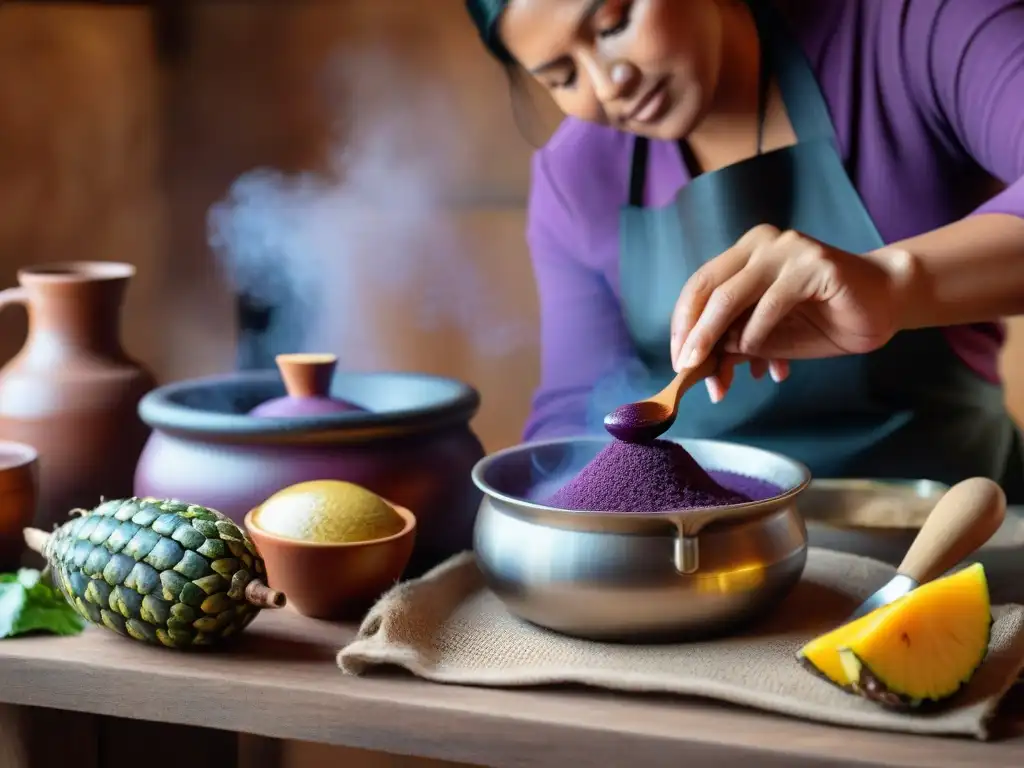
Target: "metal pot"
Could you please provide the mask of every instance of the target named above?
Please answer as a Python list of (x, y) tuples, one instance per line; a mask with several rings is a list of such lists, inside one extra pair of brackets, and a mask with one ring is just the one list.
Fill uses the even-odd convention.
[(473, 480), (484, 495), (476, 521), (474, 542), (477, 560), (488, 585), (512, 613), (535, 624), (564, 634), (600, 640), (689, 639), (733, 632), (775, 607), (800, 579), (806, 562), (807, 533), (794, 501), (811, 482), (807, 467), (779, 454), (737, 444), (707, 440), (678, 440), (707, 471), (737, 472), (774, 484), (781, 492), (768, 500), (720, 507), (649, 514), (569, 511), (546, 506), (538, 502), (576, 473), (608, 442), (599, 437), (530, 443), (503, 450), (480, 461), (473, 470)]
[(410, 510), (417, 516), (417, 545), (405, 575), (414, 576), (471, 545), (473, 524), (481, 495), (470, 480), (470, 470), (485, 452), (468, 425), (479, 406), (479, 395), (472, 387), (452, 379), (413, 373), (335, 373), (330, 394), (368, 409), (323, 415), (265, 418), (248, 414), (255, 406), (286, 394), (280, 377), (273, 370), (212, 377), (175, 383), (154, 390), (141, 401), (138, 414), (153, 430), (134, 473), (137, 496), (171, 497), (213, 507), (240, 523), (249, 511), (279, 489), (307, 480), (336, 479), (356, 483)]

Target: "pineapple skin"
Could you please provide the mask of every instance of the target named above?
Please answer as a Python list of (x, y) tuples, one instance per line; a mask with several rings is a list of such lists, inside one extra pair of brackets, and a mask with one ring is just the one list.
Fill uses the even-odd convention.
[(261, 610), (246, 601), (245, 590), (251, 580), (265, 578), (265, 566), (250, 538), (236, 523), (213, 509), (174, 500), (135, 497), (107, 501), (67, 522), (52, 533), (44, 550), (54, 584), (76, 611), (88, 621), (138, 641), (173, 648), (187, 649), (214, 645), (242, 631)]

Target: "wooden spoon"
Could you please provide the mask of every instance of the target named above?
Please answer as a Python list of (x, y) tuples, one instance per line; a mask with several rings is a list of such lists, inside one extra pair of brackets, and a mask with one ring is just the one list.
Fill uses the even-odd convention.
[(684, 393), (697, 382), (714, 374), (718, 367), (718, 359), (710, 356), (698, 367), (681, 370), (664, 389), (650, 398), (620, 406), (605, 416), (604, 427), (614, 438), (627, 442), (646, 442), (656, 439), (670, 428), (676, 419), (680, 401)]

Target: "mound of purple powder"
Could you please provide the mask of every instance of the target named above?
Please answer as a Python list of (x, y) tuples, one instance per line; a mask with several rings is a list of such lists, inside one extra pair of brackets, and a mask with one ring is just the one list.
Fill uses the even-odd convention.
[[(655, 512), (750, 502), (754, 498), (767, 498), (777, 494), (770, 484), (730, 473), (722, 473), (722, 478), (731, 488), (726, 487), (706, 472), (682, 446), (671, 441), (657, 440), (647, 443), (631, 443), (615, 440), (605, 447), (574, 478), (542, 503), (563, 509), (610, 512)], [(745, 485), (754, 493), (747, 495)]]

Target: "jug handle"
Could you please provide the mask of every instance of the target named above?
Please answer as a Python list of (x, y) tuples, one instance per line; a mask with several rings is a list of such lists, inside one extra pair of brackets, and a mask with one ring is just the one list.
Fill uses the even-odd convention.
[(27, 302), (27, 293), (23, 287), (15, 287), (0, 291), (0, 312), (7, 306), (13, 304), (20, 304), (25, 305)]

